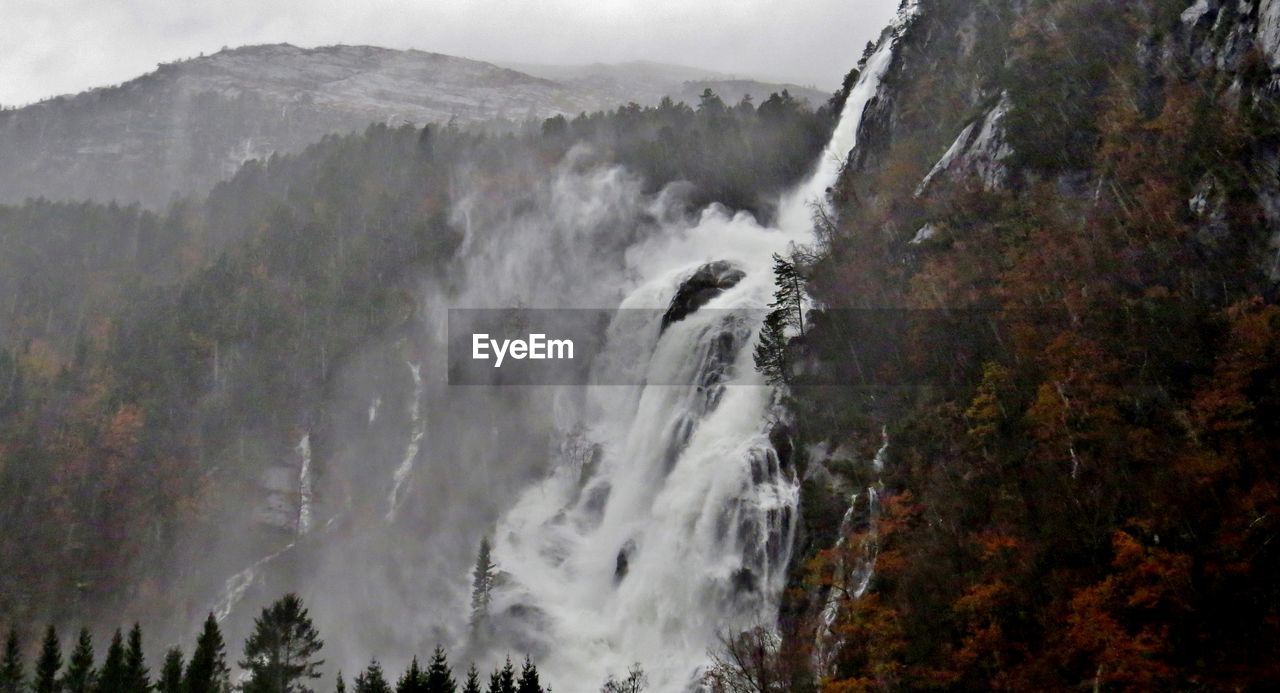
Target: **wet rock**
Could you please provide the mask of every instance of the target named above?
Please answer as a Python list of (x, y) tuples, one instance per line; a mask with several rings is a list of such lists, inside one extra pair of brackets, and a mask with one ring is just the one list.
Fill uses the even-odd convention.
[(670, 324), (680, 321), (697, 310), (724, 291), (738, 284), (746, 274), (726, 261), (717, 261), (700, 267), (696, 272), (681, 284), (662, 320), (662, 329), (665, 330)]
[(1004, 161), (1014, 153), (1006, 138), (1003, 121), (1011, 106), (1008, 94), (1003, 94), (997, 104), (981, 118), (972, 122), (964, 128), (948, 150), (922, 181), (916, 192), (917, 196), (922, 195), (932, 186), (946, 180), (954, 182), (970, 177), (976, 178), (986, 190), (1002, 189), (1007, 185), (1008, 171)]
[(634, 541), (628, 540), (619, 551), (617, 555), (616, 561), (614, 578), (616, 583), (622, 581), (627, 575), (629, 571), (629, 564), (636, 548)]

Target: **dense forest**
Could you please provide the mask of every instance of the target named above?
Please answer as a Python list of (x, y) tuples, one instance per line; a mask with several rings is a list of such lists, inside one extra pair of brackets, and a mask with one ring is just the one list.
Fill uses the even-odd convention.
[[(1279, 10), (1268, 2), (1159, 0), (920, 0), (906, 26), (827, 207), (814, 207), (815, 243), (776, 257), (777, 297), (755, 348), (755, 363), (776, 388), (781, 409), (769, 437), (801, 485), (799, 525), (779, 622), (724, 635), (701, 681), (714, 691), (990, 690), (1266, 690), (1280, 679), (1280, 476), (1280, 268), (1280, 115), (1275, 102), (1280, 49), (1262, 28)], [(250, 163), (203, 199), (177, 201), (162, 215), (125, 206), (32, 202), (0, 210), (0, 621), (17, 627), (0, 666), (0, 690), (85, 690), (119, 675), (129, 690), (221, 690), (228, 674), (217, 619), (210, 617), (189, 661), (172, 651), (156, 675), (146, 673), (138, 631), (117, 635), (99, 666), (86, 631), (63, 667), (56, 628), (83, 622), (133, 622), (169, 610), (197, 613), (189, 594), (216, 591), (225, 575), (192, 574), (202, 537), (237, 521), (211, 490), (242, 491), (263, 460), (291, 450), (302, 428), (338, 427), (337, 372), (371, 349), (412, 350), (397, 339), (427, 321), (417, 297), (422, 276), (444, 275), (464, 240), (463, 221), (450, 213), (462, 176), (499, 198), (574, 160), (623, 165), (653, 195), (680, 181), (689, 210), (715, 203), (770, 220), (776, 196), (809, 172), (859, 74), (855, 68), (837, 97), (813, 110), (784, 93), (728, 105), (708, 90), (694, 107), (672, 102), (540, 122), (501, 136), (450, 126), (387, 128), (323, 140), (300, 155)], [(245, 647), (246, 689), (312, 676), (320, 642), (295, 596), (264, 609)], [(354, 678), (354, 691), (483, 690), (474, 667), (459, 685), (440, 649), (423, 670), (415, 660), (396, 687), (375, 661)], [(257, 654), (274, 623), (299, 624), (305, 653), (287, 667)], [(535, 664), (494, 671), (487, 691), (542, 691)], [(639, 667), (604, 690), (642, 690)], [(38, 653), (26, 624), (53, 622)], [(334, 442), (316, 434), (317, 460)]]
[[(1280, 482), (1274, 462), (1280, 450), (1280, 324), (1272, 234), (1279, 118), (1265, 47), (1239, 38), (1261, 21), (1255, 3), (1214, 3), (1198, 16), (1182, 1), (1039, 0), (1028, 3), (927, 3), (899, 47), (898, 70), (886, 77), (886, 95), (862, 131), (877, 139), (853, 158), (834, 194), (839, 221), (828, 220), (817, 248), (794, 259), (815, 305), (806, 336), (790, 341), (791, 404), (799, 437), (870, 460), (880, 446), (883, 469), (836, 458), (810, 460), (824, 472), (806, 474), (804, 509), (810, 548), (783, 618), (791, 636), (772, 656), (773, 676), (793, 689), (811, 685), (808, 662), (817, 660), (824, 690), (1265, 690), (1280, 676), (1274, 655), (1280, 645)], [(831, 387), (854, 376), (848, 355), (859, 351), (867, 308), (897, 310), (906, 335), (874, 381), (905, 387)], [(960, 310), (983, 316), (966, 330), (939, 332), (940, 315)], [(995, 121), (993, 140), (967, 135)], [(858, 492), (852, 519), (841, 520), (850, 493)], [(956, 156), (935, 166), (957, 134)], [(826, 623), (814, 592), (830, 596)]]
[[(224, 637), (213, 614), (207, 615), (188, 659), (179, 647), (168, 648), (154, 676), (146, 660), (141, 626), (135, 623), (126, 636), (117, 628), (100, 662), (96, 659), (90, 630), (82, 628), (66, 657), (57, 629), (50, 624), (44, 633), (34, 660), (29, 668), (23, 657), (23, 644), (17, 628), (11, 628), (5, 641), (3, 658), (0, 662), (0, 692), (15, 693), (28, 690), (41, 693), (222, 693), (233, 690), (233, 681)], [(292, 693), (331, 689), (343, 693), (348, 687), (340, 670), (328, 685), (321, 685), (324, 643), (300, 597), (291, 593), (263, 608), (244, 644), (243, 659), (237, 662), (245, 674), (234, 682), (234, 689), (259, 693)], [(543, 693), (552, 690), (541, 682), (537, 667), (527, 656), (518, 672), (508, 656), (503, 666), (492, 671), (484, 688), (475, 665), (470, 666), (461, 682), (455, 679), (444, 648), (436, 647), (425, 669), (415, 656), (400, 678), (389, 678), (376, 658), (352, 678), (352, 693)], [(634, 691), (643, 679), (643, 671), (637, 670), (621, 682), (612, 678), (604, 683), (604, 691)]]
[[(339, 385), (336, 374), (374, 346), (390, 352), (412, 348), (397, 339), (421, 325), (424, 316), (415, 295), (422, 277), (443, 272), (463, 235), (449, 208), (460, 176), (492, 186), (494, 195), (526, 189), (571, 152), (591, 163), (626, 165), (649, 193), (683, 180), (690, 210), (714, 201), (767, 216), (778, 192), (804, 173), (829, 134), (840, 100), (814, 108), (784, 93), (728, 105), (708, 89), (695, 107), (670, 101), (530, 124), (519, 132), (499, 135), (452, 126), (390, 128), (377, 124), (360, 134), (330, 137), (299, 155), (250, 163), (202, 200), (179, 200), (161, 215), (131, 207), (36, 200), (0, 211), (0, 488), (0, 620), (12, 623), (117, 620), (126, 616), (147, 621), (174, 608), (196, 620), (207, 605), (188, 600), (218, 590), (227, 574), (202, 574), (190, 567), (211, 550), (207, 537), (244, 531), (243, 509), (228, 501), (251, 492), (263, 464), (292, 450), (300, 425), (339, 427), (341, 414), (325, 401)], [(316, 434), (318, 461), (331, 443)]]

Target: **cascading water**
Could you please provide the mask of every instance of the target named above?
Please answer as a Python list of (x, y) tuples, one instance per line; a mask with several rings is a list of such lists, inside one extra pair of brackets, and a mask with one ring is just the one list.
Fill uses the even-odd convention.
[(305, 535), (310, 531), (313, 519), (312, 503), (313, 499), (312, 456), (310, 433), (305, 433), (294, 450), (298, 452), (301, 462), (299, 477), (299, 496), (297, 530), (297, 535)]
[(754, 369), (750, 348), (760, 323), (757, 310), (768, 305), (773, 289), (771, 257), (812, 236), (812, 204), (821, 204), (855, 144), (861, 118), (890, 64), (898, 31), (915, 13), (909, 5), (879, 49), (868, 59), (829, 144), (811, 177), (781, 200), (777, 228), (766, 228), (747, 215), (730, 216), (713, 205), (695, 222), (673, 222), (627, 252), (628, 275), (643, 278), (622, 303), (622, 308), (666, 308), (690, 276), (724, 264), (742, 272), (740, 279), (701, 308), (665, 328), (655, 316), (638, 325), (635, 313), (623, 313), (612, 327), (596, 369), (639, 368), (646, 382), (689, 384), (590, 388), (571, 429), (599, 447), (589, 466), (577, 455), (564, 455), (548, 479), (526, 493), (498, 525), (493, 553), (504, 578), (491, 607), (502, 628), (520, 633), (517, 640), (544, 653), (539, 666), (560, 691), (596, 690), (608, 674), (622, 674), (633, 661), (644, 666), (655, 691), (693, 689), (719, 633), (773, 622), (791, 551), (799, 494), (795, 473), (781, 464), (767, 436), (773, 396)]
[[(426, 423), (422, 414), (423, 381), (420, 364), (409, 363), (413, 384), (412, 399), (409, 406), (411, 427), (410, 436), (403, 459), (394, 471), (392, 485), (388, 498), (388, 509), (385, 517), (388, 522), (394, 522), (398, 510), (405, 497), (405, 487), (418, 455), (426, 430)], [(371, 405), (369, 419), (371, 424), (376, 416), (376, 407)]]

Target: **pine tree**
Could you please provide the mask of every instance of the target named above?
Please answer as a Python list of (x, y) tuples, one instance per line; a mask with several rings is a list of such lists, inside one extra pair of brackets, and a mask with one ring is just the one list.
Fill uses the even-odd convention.
[(156, 693), (183, 693), (183, 657), (180, 648), (174, 647), (169, 649), (166, 653), (161, 670), (160, 677), (155, 687)]
[(68, 693), (90, 693), (96, 689), (94, 685), (96, 676), (94, 668), (94, 656), (91, 636), (87, 628), (81, 628), (76, 645), (69, 658), (67, 668), (62, 679), (62, 690)]
[(53, 625), (49, 625), (46, 631), (41, 650), (37, 661), (32, 689), (34, 693), (60, 693), (61, 685), (58, 679), (58, 673), (62, 666), (62, 658), (56, 629)]
[(129, 633), (127, 650), (125, 657), (124, 693), (148, 693), (151, 689), (149, 677), (149, 671), (145, 663), (140, 625), (136, 621)]
[(462, 693), (483, 693), (479, 678), (479, 674), (473, 663), (470, 667), (467, 673), (467, 677), (463, 688)]
[(778, 309), (767, 314), (755, 347), (754, 360), (757, 371), (764, 375), (768, 383), (775, 386), (783, 384), (788, 377), (787, 350), (788, 340), (785, 334), (786, 316), (784, 310)]
[(536, 667), (527, 654), (526, 656), (517, 687), (517, 693), (543, 693)]
[(339, 670), (336, 676), (335, 693), (346, 693), (346, 688), (344, 678), (341, 670)]
[(230, 673), (226, 661), (225, 645), (214, 615), (210, 613), (197, 640), (196, 646), (188, 663), (184, 678), (184, 693), (227, 693), (230, 689)]
[(421, 669), (418, 661), (415, 655), (412, 660), (408, 669), (400, 678), (397, 683), (396, 689), (396, 693), (426, 693), (428, 690), (426, 673)]
[(795, 263), (777, 254), (773, 254), (776, 291), (771, 307), (784, 313), (786, 324), (797, 329), (802, 337), (805, 333), (803, 306), (805, 293), (804, 280)]
[(354, 682), (353, 693), (391, 693), (391, 689), (385, 679), (381, 666), (375, 658), (364, 672), (357, 675)]
[(3, 659), (0, 663), (0, 693), (19, 693), (24, 690), (24, 669), (21, 651), (21, 644), (16, 627), (10, 627), (6, 641)]
[(471, 604), (472, 611), (471, 618), (471, 629), (473, 638), (487, 638), (488, 628), (489, 607), (496, 566), (491, 559), (491, 544), (486, 536), (481, 542), (473, 572), (473, 590)]
[(125, 690), (126, 672), (126, 655), (121, 632), (118, 628), (114, 633), (100, 672), (95, 690), (101, 693), (117, 693)]
[(437, 646), (434, 651), (432, 659), (426, 673), (426, 690), (430, 693), (456, 693), (457, 688), (447, 661), (447, 655), (441, 647)]
[(244, 657), (238, 664), (250, 674), (244, 690), (251, 693), (310, 693), (309, 680), (321, 677), (319, 669), (324, 660), (313, 659), (324, 645), (298, 595), (290, 593), (265, 608), (255, 620), (254, 631), (245, 642)]
[(516, 681), (514, 669), (509, 657), (505, 661), (504, 667), (491, 673), (489, 685), (486, 693), (516, 693)]

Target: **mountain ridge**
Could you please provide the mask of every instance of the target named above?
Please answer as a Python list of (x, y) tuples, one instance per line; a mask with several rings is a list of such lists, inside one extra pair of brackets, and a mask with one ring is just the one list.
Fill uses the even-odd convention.
[[(359, 131), (374, 123), (420, 126), (451, 121), (510, 129), (526, 121), (607, 110), (633, 101), (655, 103), (664, 95), (688, 101), (715, 84), (661, 78), (643, 80), (611, 77), (605, 85), (586, 79), (570, 84), (482, 61), (419, 50), (340, 44), (309, 49), (281, 42), (228, 48), (211, 55), (161, 64), (157, 69), (120, 84), (50, 98), (22, 108), (0, 111), (0, 161), (11, 162), (0, 168), (0, 203), (16, 203), (30, 197), (139, 203), (159, 209), (175, 197), (203, 193), (251, 159), (265, 159), (275, 153), (295, 153), (326, 135)], [(752, 82), (730, 89), (725, 101), (737, 101), (737, 90), (754, 89), (761, 98), (791, 86)]]

